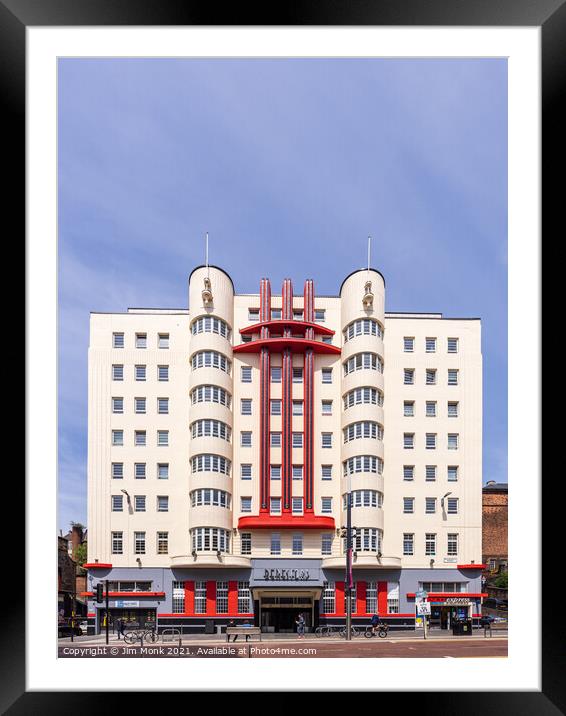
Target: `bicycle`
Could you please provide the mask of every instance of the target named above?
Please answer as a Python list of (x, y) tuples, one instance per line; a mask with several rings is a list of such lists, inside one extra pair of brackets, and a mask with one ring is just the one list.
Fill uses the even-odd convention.
[(148, 643), (155, 643), (158, 641), (159, 637), (155, 630), (150, 628), (145, 629), (142, 628), (138, 629), (134, 629), (124, 633), (124, 643), (129, 644), (134, 644), (139, 640), (142, 644), (144, 640)]
[[(361, 632), (359, 628), (355, 626), (351, 626), (351, 636), (355, 638), (361, 636)], [(340, 637), (345, 638), (347, 632), (346, 627), (342, 627), (339, 632)]]
[(388, 633), (388, 624), (379, 624), (375, 626), (375, 627), (371, 625), (367, 626), (365, 630), (364, 634), (366, 638), (371, 638), (375, 636), (378, 636), (382, 638), (386, 637)]

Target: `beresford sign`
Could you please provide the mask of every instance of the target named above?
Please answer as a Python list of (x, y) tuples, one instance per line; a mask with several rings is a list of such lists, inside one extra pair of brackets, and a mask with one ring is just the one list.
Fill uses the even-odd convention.
[(284, 587), (321, 587), (323, 583), (323, 574), (321, 568), (321, 560), (309, 559), (258, 559), (252, 561), (252, 573), (250, 577), (250, 587), (268, 587), (273, 588)]
[(266, 581), (304, 581), (309, 580), (309, 571), (305, 569), (278, 569), (264, 569), (263, 579)]

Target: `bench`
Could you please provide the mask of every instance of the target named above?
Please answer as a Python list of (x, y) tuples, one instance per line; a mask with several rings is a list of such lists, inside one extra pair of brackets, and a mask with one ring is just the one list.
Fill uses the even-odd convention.
[(230, 636), (244, 635), (246, 636), (259, 635), (259, 641), (261, 641), (261, 627), (226, 627), (226, 638), (228, 642)]

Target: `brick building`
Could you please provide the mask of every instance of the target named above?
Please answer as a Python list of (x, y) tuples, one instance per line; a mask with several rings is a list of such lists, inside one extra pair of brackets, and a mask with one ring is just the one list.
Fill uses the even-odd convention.
[(482, 490), (482, 537), (483, 553), (482, 562), (487, 566), (487, 570), (492, 574), (501, 571), (506, 571), (508, 562), (508, 484), (488, 481)]

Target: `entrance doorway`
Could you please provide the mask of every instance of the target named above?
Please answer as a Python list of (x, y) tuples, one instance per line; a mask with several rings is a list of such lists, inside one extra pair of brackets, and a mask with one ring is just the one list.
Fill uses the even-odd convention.
[(316, 625), (314, 624), (315, 618), (314, 600), (312, 596), (284, 596), (262, 595), (259, 604), (259, 624), (265, 633), (296, 633), (295, 621), (299, 613), (303, 615), (305, 622), (305, 628), (307, 632), (312, 631)]
[[(109, 625), (111, 631), (114, 630), (117, 620), (121, 620), (130, 628), (137, 626), (141, 628), (150, 628), (156, 626), (156, 609), (124, 608), (109, 608), (110, 620)], [(98, 608), (98, 633), (104, 631), (104, 624), (105, 608)]]

